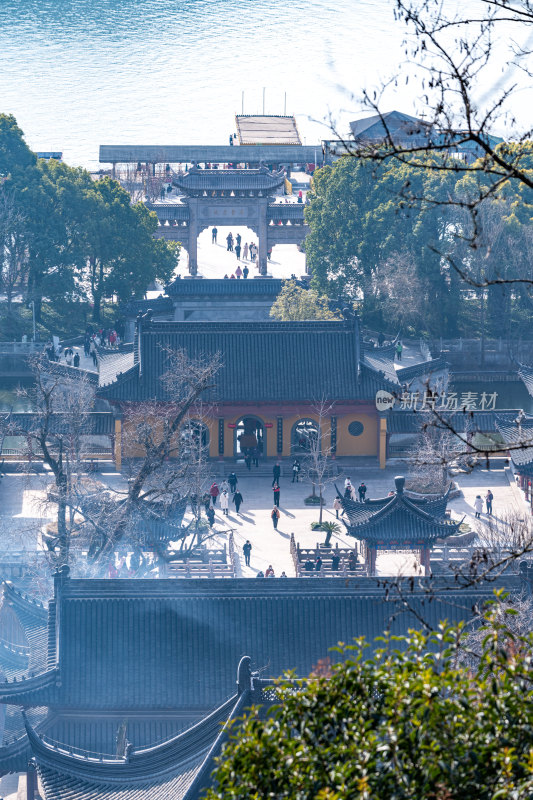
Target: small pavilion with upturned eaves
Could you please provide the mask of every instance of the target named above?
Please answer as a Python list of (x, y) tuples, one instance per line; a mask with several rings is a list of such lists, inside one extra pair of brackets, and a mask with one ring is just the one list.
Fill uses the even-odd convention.
[(396, 491), (386, 498), (357, 502), (344, 498), (339, 494), (348, 521), (344, 523), (349, 534), (365, 544), (368, 575), (375, 575), (377, 554), (378, 550), (410, 550), (419, 552), (420, 563), (428, 576), (430, 572), (430, 551), (437, 539), (444, 539), (458, 533), (461, 522), (453, 522), (445, 517), (450, 488), (444, 495), (430, 499), (405, 494), (405, 478), (399, 475), (395, 480)]

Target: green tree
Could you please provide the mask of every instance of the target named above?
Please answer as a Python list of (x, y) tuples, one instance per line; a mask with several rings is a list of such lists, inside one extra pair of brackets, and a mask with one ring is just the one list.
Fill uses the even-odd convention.
[(481, 651), (472, 664), (465, 659), (461, 631), (442, 626), (428, 636), (412, 630), (402, 643), (387, 634), (372, 658), (366, 658), (364, 641), (358, 640), (354, 646), (334, 648), (345, 660), (331, 668), (329, 675), (318, 674), (303, 682), (280, 682), (277, 691), (277, 705), (265, 715), (255, 709), (238, 725), (218, 761), (214, 787), (206, 793), (207, 800), (250, 798), (285, 798), (295, 800), (526, 800), (533, 791), (533, 741), (530, 733), (533, 716), (533, 688), (530, 663), (531, 638), (521, 638), (495, 617), (489, 617)]
[(342, 318), (329, 308), (327, 295), (321, 294), (315, 289), (307, 289), (301, 286), (294, 280), (288, 280), (283, 283), (281, 291), (271, 308), (270, 315), (276, 319), (283, 321), (314, 320), (332, 320)]
[(147, 286), (156, 279), (168, 281), (177, 265), (179, 254), (179, 245), (152, 238), (157, 226), (157, 218), (141, 202), (132, 206), (130, 196), (117, 182), (109, 179), (94, 181), (86, 170), (54, 161), (38, 160), (25, 143), (22, 132), (12, 116), (0, 115), (0, 178), (4, 194), (12, 206), (3, 216), (10, 226), (0, 223), (0, 236), (4, 245), (2, 270), (5, 280), (14, 276), (19, 284), (26, 287), (27, 299), (35, 302), (36, 318), (40, 320), (42, 299), (52, 301), (87, 298), (93, 302), (95, 320), (99, 321), (102, 299), (114, 295), (122, 301), (144, 294)]
[(18, 126), (15, 117), (12, 115), (0, 114), (0, 179), (18, 175), (29, 167), (35, 166), (37, 160), (35, 155), (30, 149), (24, 141), (22, 131)]
[[(421, 307), (425, 314), (425, 328), (436, 334), (453, 335), (456, 331), (459, 312), (459, 279), (446, 259), (449, 243), (451, 222), (446, 207), (439, 204), (454, 190), (454, 177), (448, 172), (425, 172), (410, 165), (392, 162), (381, 165), (347, 157), (341, 159), (333, 166), (319, 170), (315, 177), (306, 216), (310, 231), (305, 243), (308, 264), (312, 273), (312, 285), (332, 296), (356, 297), (363, 295), (363, 318), (380, 326), (384, 321), (383, 296), (396, 298), (389, 277), (390, 267), (396, 263), (414, 265), (413, 281), (416, 288), (410, 295), (414, 303), (413, 308), (406, 307), (409, 295), (403, 298), (401, 314), (407, 319), (419, 319)], [(425, 198), (430, 192), (434, 201), (414, 202), (413, 197)]]

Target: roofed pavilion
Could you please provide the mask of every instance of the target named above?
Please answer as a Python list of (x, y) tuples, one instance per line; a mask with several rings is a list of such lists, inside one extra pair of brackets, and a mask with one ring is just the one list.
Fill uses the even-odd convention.
[(395, 480), (396, 491), (386, 498), (371, 500), (362, 503), (346, 499), (339, 494), (348, 521), (345, 525), (349, 534), (365, 544), (367, 549), (367, 562), (369, 574), (375, 575), (377, 550), (408, 550), (419, 551), (421, 565), (425, 568), (426, 576), (430, 571), (430, 549), (438, 539), (443, 539), (458, 533), (460, 524), (445, 518), (445, 514), (450, 488), (444, 495), (428, 499), (405, 494), (405, 478), (399, 475)]

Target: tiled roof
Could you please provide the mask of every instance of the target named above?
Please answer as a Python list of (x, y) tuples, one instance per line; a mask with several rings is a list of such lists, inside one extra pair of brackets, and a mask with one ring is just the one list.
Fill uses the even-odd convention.
[(519, 424), (514, 420), (503, 419), (498, 415), (496, 418), (497, 429), (502, 436), (505, 443), (509, 448), (509, 453), (512, 461), (517, 470), (523, 474), (533, 474), (533, 417), (524, 417)]
[(270, 173), (266, 168), (254, 169), (208, 170), (193, 168), (183, 176), (174, 176), (173, 184), (186, 192), (191, 191), (256, 191), (273, 192), (284, 184), (285, 173)]
[[(37, 413), (29, 412), (19, 412), (15, 413), (0, 413), (0, 426), (8, 433), (15, 435), (17, 431), (36, 432), (42, 427), (43, 417)], [(80, 425), (80, 432), (85, 435), (93, 435), (112, 434), (114, 430), (114, 418), (112, 412), (89, 412)], [(50, 435), (67, 435), (72, 429), (70, 412), (67, 413), (53, 413), (48, 419), (48, 428)]]
[(246, 698), (235, 695), (212, 713), (188, 730), (161, 744), (141, 750), (135, 749), (125, 758), (108, 757), (104, 759), (94, 756), (69, 751), (69, 747), (58, 745), (36, 735), (31, 726), (27, 726), (28, 736), (45, 790), (45, 798), (52, 800), (132, 800), (182, 800), (192, 787), (195, 778), (203, 771), (207, 761), (212, 769), (212, 755), (224, 734), (223, 727), (227, 721), (242, 712)]
[(441, 357), (422, 362), (405, 367), (402, 367), (397, 370), (397, 380), (401, 383), (411, 380), (416, 377), (422, 377), (431, 375), (446, 370), (447, 366), (444, 358)]
[(380, 348), (376, 348), (373, 350), (365, 350), (364, 359), (363, 363), (370, 367), (373, 371), (380, 372), (392, 383), (396, 384), (397, 388), (399, 387), (398, 379), (393, 360), (388, 352), (380, 352)]
[(394, 140), (398, 136), (404, 139), (408, 137), (421, 143), (427, 143), (427, 131), (430, 126), (422, 120), (398, 111), (390, 111), (381, 115), (376, 114), (350, 123), (351, 132), (355, 139), (381, 142), (387, 137), (387, 130)]
[(47, 657), (47, 631), (48, 615), (46, 607), (39, 601), (15, 589), (12, 583), (4, 582), (2, 586), (2, 603), (7, 603), (15, 612), (27, 640), (29, 649), (27, 665), (28, 673), (39, 672), (45, 668)]
[(114, 383), (100, 389), (100, 395), (108, 399), (139, 401), (151, 399), (172, 400), (160, 379), (167, 369), (167, 348), (184, 349), (191, 359), (205, 359), (220, 353), (223, 364), (215, 378), (216, 388), (203, 396), (211, 402), (311, 402), (319, 400), (324, 394), (338, 401), (352, 401), (373, 398), (378, 388), (387, 388), (390, 383), (368, 368), (358, 376), (358, 332), (355, 322), (148, 322), (142, 321), (140, 338), (140, 363), (125, 373)]
[(139, 313), (145, 313), (150, 309), (157, 315), (172, 313), (174, 308), (174, 305), (171, 298), (162, 295), (151, 299), (137, 300), (132, 300), (125, 304), (123, 308), (125, 314), (129, 316), (135, 316)]
[[(336, 486), (338, 496), (342, 500), (344, 509), (351, 524), (356, 525), (368, 522), (376, 513), (386, 507), (391, 501), (392, 495), (382, 498), (369, 498), (363, 503), (346, 499)], [(451, 490), (451, 485), (443, 496), (432, 496), (428, 498), (422, 496), (408, 491), (405, 492), (405, 497), (414, 505), (424, 511), (439, 519), (443, 519)]]
[(392, 547), (430, 545), (438, 538), (442, 539), (457, 533), (460, 524), (444, 520), (444, 512), (446, 505), (447, 495), (429, 502), (409, 497), (404, 493), (404, 478), (398, 477), (396, 481), (396, 491), (392, 496), (378, 500), (370, 501), (371, 511), (361, 510), (357, 507), (367, 505), (354, 503), (341, 497), (341, 501), (350, 522), (345, 524), (349, 534), (371, 546)]
[[(211, 296), (234, 295), (257, 296), (266, 295), (270, 297), (276, 297), (280, 292), (284, 281), (280, 279), (264, 279), (260, 278), (248, 279), (209, 279), (193, 280), (180, 278), (175, 280), (166, 287), (165, 291), (170, 297)], [(147, 305), (146, 310), (150, 309), (149, 301), (141, 301)]]
[[(26, 733), (24, 719), (20, 709), (9, 705), (6, 709), (6, 717), (2, 744), (0, 748), (0, 775), (16, 772), (24, 771), (27, 767), (28, 762), (31, 757), (31, 750)], [(32, 708), (27, 711), (27, 717), (33, 726), (41, 730), (48, 716), (48, 708)]]
[(533, 367), (521, 364), (519, 366), (518, 373), (530, 395), (533, 397)]
[(99, 356), (99, 386), (106, 386), (116, 381), (118, 375), (122, 374), (133, 367), (134, 361), (133, 348), (131, 351), (119, 353), (119, 352)]
[[(189, 713), (213, 707), (234, 683), (235, 665), (243, 655), (252, 654), (255, 667), (264, 667), (264, 677), (276, 676), (293, 667), (298, 675), (306, 675), (334, 643), (365, 635), (370, 642), (383, 631), (395, 609), (371, 579), (357, 579), (347, 583), (328, 578), (288, 579), (283, 581), (217, 580), (66, 580), (60, 594), (60, 686), (56, 687), (57, 673), (51, 676), (55, 703), (65, 709), (100, 709), (127, 715), (143, 711), (187, 709)], [(438, 593), (426, 610), (431, 625), (446, 617), (452, 621), (465, 618), (474, 603), (467, 591), (462, 602), (449, 590), (439, 597)], [(394, 632), (402, 633), (417, 620), (406, 614), (392, 623)], [(8, 693), (20, 687), (20, 683), (2, 686), (3, 701), (23, 703), (19, 696)], [(50, 698), (50, 687), (25, 697), (25, 703), (43, 705), (42, 697)], [(412, 603), (423, 608), (425, 593), (415, 594)], [(419, 518), (425, 523), (428, 515), (417, 509)], [(444, 533), (436, 524), (437, 536)]]
[[(439, 417), (428, 410), (422, 411), (416, 411), (393, 409), (388, 413), (387, 422), (387, 429), (389, 433), (419, 433), (426, 426), (449, 430), (443, 422), (439, 421)], [(468, 411), (442, 412), (438, 411), (438, 415), (450, 425), (457, 433), (472, 432), (492, 433), (497, 431), (496, 420), (496, 413), (492, 411)], [(498, 418), (510, 421), (516, 418), (519, 410), (498, 412)]]

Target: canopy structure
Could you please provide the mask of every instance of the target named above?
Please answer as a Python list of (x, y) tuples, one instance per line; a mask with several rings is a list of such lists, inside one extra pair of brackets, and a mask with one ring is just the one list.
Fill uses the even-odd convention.
[(302, 144), (294, 116), (260, 115), (236, 115), (237, 136), (239, 145), (293, 145), (298, 146)]
[(429, 549), (436, 541), (457, 534), (461, 523), (455, 523), (444, 518), (450, 488), (445, 495), (430, 499), (407, 496), (404, 491), (405, 478), (399, 475), (395, 480), (396, 491), (387, 497), (360, 503), (354, 502), (339, 495), (348, 520), (345, 524), (349, 534), (364, 542), (369, 550), (369, 572), (374, 575), (375, 569), (376, 553), (378, 549), (396, 550), (403, 549), (419, 549), (421, 563), (429, 572)]

